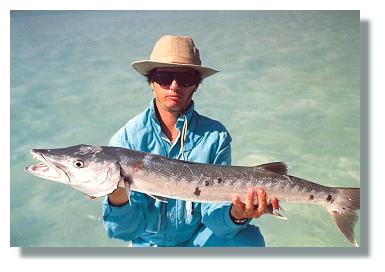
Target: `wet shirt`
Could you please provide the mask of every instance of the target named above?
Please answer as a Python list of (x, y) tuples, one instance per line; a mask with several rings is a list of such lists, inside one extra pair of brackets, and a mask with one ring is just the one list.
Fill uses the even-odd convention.
[[(230, 217), (230, 210), (231, 204), (221, 204), (193, 203), (180, 200), (168, 199), (166, 204), (145, 194), (137, 192), (131, 192), (130, 202), (120, 207), (109, 205), (108, 198), (103, 199), (103, 214), (104, 226), (108, 237), (120, 239), (126, 241), (132, 241), (133, 246), (181, 246), (192, 238), (197, 231), (204, 225), (211, 229), (218, 237), (231, 239), (242, 229), (248, 225), (235, 224)], [(186, 113), (188, 128), (184, 145), (184, 159), (188, 161), (213, 164), (229, 165), (231, 161), (231, 136), (221, 123), (196, 113), (193, 103)], [(176, 159), (182, 159), (180, 137), (172, 144), (163, 133), (155, 113), (154, 99), (149, 108), (129, 121), (129, 122), (116, 132), (110, 140), (109, 145), (148, 152)], [(183, 114), (177, 121), (176, 126), (180, 135), (185, 121)]]

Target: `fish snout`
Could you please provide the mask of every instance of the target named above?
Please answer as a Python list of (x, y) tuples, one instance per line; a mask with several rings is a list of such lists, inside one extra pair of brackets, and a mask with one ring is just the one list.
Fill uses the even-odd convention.
[(50, 150), (48, 149), (32, 149), (31, 152), (32, 155), (36, 155), (36, 154), (40, 155), (44, 155), (45, 153), (45, 155), (50, 154)]

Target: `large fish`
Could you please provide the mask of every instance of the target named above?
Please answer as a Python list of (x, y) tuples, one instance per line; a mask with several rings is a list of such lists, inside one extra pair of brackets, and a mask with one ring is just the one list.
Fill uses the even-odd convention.
[(304, 179), (288, 175), (286, 164), (279, 162), (269, 163), (253, 167), (237, 166), (226, 166), (187, 162), (148, 153), (116, 147), (78, 145), (73, 147), (54, 149), (32, 149), (31, 154), (42, 162), (25, 168), (27, 172), (42, 178), (70, 185), (88, 195), (95, 197), (104, 196), (112, 192), (118, 187), (125, 187), (129, 196), (131, 190), (148, 194), (162, 201), (170, 198), (196, 202), (230, 202), (235, 194), (241, 197), (246, 195), (248, 189), (259, 187), (264, 189), (268, 195), (275, 196), (280, 200), (291, 203), (309, 203), (321, 205), (326, 208), (340, 230), (353, 245), (358, 246), (354, 236), (354, 226), (358, 218), (357, 212), (360, 208), (360, 188), (327, 187)]

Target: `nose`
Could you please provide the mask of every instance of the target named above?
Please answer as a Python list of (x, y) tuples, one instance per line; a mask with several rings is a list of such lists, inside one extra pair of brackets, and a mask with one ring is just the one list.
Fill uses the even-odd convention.
[(181, 89), (177, 81), (175, 80), (177, 79), (174, 79), (171, 84), (170, 87), (171, 90), (176, 91), (177, 91)]

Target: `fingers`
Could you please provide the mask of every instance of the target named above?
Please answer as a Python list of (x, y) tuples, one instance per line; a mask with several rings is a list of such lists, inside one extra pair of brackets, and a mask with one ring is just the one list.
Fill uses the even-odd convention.
[(250, 215), (253, 214), (254, 208), (254, 202), (255, 190), (253, 189), (249, 189), (246, 196), (245, 203), (245, 213)]
[[(233, 206), (231, 212), (232, 216), (237, 219), (242, 218), (258, 218), (263, 215), (266, 211), (267, 207), (267, 202), (266, 193), (261, 187), (256, 189), (249, 189), (246, 194), (245, 203), (242, 203), (239, 196), (233, 196), (232, 201)], [(279, 201), (275, 196), (269, 197), (269, 201), (273, 210), (279, 210)], [(254, 199), (257, 198), (257, 205), (254, 205)]]
[(251, 189), (249, 189), (246, 195), (245, 202), (245, 203), (240, 202), (240, 198), (238, 195), (232, 197), (232, 203), (233, 205), (230, 212), (232, 217), (236, 219), (239, 219), (250, 218), (254, 217), (255, 210), (254, 203), (255, 190)]
[(232, 199), (232, 203), (234, 207), (235, 206), (238, 210), (243, 212), (245, 209), (245, 204), (240, 201), (240, 197), (237, 195), (236, 197), (235, 195)]
[(244, 218), (245, 204), (240, 201), (240, 197), (237, 195), (232, 197), (232, 206), (230, 212), (232, 218), (235, 219), (242, 219)]
[(266, 197), (266, 193), (263, 189), (259, 188), (257, 190), (258, 203), (257, 212), (257, 217), (259, 217), (264, 214), (265, 210), (266, 210), (267, 202)]
[[(253, 217), (254, 218), (258, 218), (264, 214), (266, 210), (267, 206), (266, 192), (261, 188), (257, 188), (256, 190), (249, 190), (247, 194), (246, 201), (245, 217), (249, 218)], [(272, 202), (273, 208), (278, 207), (278, 201), (274, 196), (273, 199), (274, 205)], [(254, 204), (254, 199), (256, 196), (258, 203), (256, 207)]]
[(279, 208), (279, 203), (278, 199), (274, 196), (270, 197), (270, 202), (272, 206), (273, 210), (278, 210)]
[[(246, 197), (246, 201), (245, 217), (250, 218), (252, 217), (257, 218), (264, 214), (266, 207), (266, 194), (264, 190), (260, 188), (255, 189), (257, 190), (251, 189), (249, 190)], [(256, 207), (254, 204), (254, 200), (255, 196), (257, 196), (258, 204)]]

